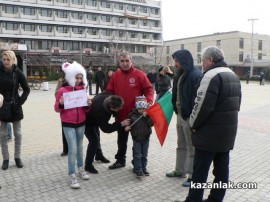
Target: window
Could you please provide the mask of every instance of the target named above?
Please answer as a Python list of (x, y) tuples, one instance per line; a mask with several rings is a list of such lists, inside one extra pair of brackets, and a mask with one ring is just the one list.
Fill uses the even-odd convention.
[(201, 52), (201, 42), (198, 42), (197, 45), (197, 52)]
[(129, 24), (135, 25), (136, 24), (136, 20), (134, 19), (130, 19), (129, 22)]
[(119, 37), (123, 37), (124, 34), (123, 31), (119, 31)]
[(111, 3), (110, 2), (106, 2), (106, 8), (110, 8), (111, 7)]
[(121, 24), (123, 23), (123, 18), (121, 17), (118, 18), (118, 23), (122, 23)]
[(153, 34), (153, 39), (155, 40), (159, 40), (159, 34)]
[(143, 13), (147, 13), (147, 7), (141, 6), (140, 8), (140, 12)]
[(85, 1), (88, 6), (97, 7), (97, 1), (95, 0), (85, 0)]
[(111, 22), (111, 16), (106, 15), (106, 22)]
[(90, 28), (88, 31), (89, 34), (92, 35), (97, 35), (97, 29), (93, 28), (94, 29)]
[(19, 24), (15, 23), (5, 23), (6, 30), (18, 30)]
[(166, 49), (166, 54), (170, 54), (170, 46), (167, 46)]
[(28, 48), (32, 50), (35, 49), (35, 41), (31, 40), (24, 40), (24, 42), (27, 46)]
[(262, 53), (258, 53), (258, 60), (262, 60)]
[(201, 62), (201, 54), (197, 54), (197, 64), (200, 64)]
[(134, 5), (129, 5), (131, 4), (127, 5), (127, 9), (128, 11), (132, 11), (135, 12), (136, 10), (136, 6)]
[(35, 15), (35, 8), (25, 7), (23, 7), (23, 14), (26, 15)]
[(83, 1), (81, 0), (72, 0), (72, 2), (71, 0), (72, 4), (82, 5), (83, 3)]
[(73, 27), (72, 30), (73, 33), (78, 34), (82, 34), (83, 32), (83, 28), (79, 27)]
[(119, 4), (119, 10), (123, 10), (123, 6), (124, 8), (123, 4)]
[(41, 40), (39, 41), (38, 42), (38, 49), (41, 50), (48, 50), (50, 46), (50, 42), (49, 41)]
[(143, 39), (147, 39), (147, 34), (145, 33), (143, 33), (142, 36)]
[(143, 26), (147, 26), (147, 20), (143, 20)]
[(68, 16), (68, 15), (67, 11), (57, 11), (57, 16), (60, 18), (67, 18)]
[(71, 50), (79, 50), (80, 49), (80, 45), (79, 42), (72, 42), (71, 45)]
[(18, 13), (18, 7), (14, 6), (10, 6), (6, 5), (7, 6), (3, 6), (3, 10), (5, 13), (16, 14)]
[(153, 21), (153, 26), (155, 27), (159, 27), (159, 22), (157, 21)]
[(72, 17), (75, 19), (82, 19), (83, 18), (83, 14), (80, 12), (72, 12)]
[(36, 27), (35, 25), (31, 24), (23, 24), (22, 27), (24, 31), (31, 31), (31, 32), (35, 31)]
[(43, 32), (52, 32), (52, 26), (48, 25), (40, 25), (39, 27), (42, 33)]
[(52, 43), (52, 47), (58, 47), (62, 50), (67, 50), (67, 42), (65, 41), (53, 41)]
[(135, 32), (131, 32), (131, 36), (130, 34), (131, 38), (135, 38), (136, 36)]
[(239, 54), (239, 62), (243, 62), (244, 60), (244, 55), (243, 51), (240, 51)]
[(185, 48), (184, 44), (181, 44), (181, 50), (185, 49)]
[(68, 3), (68, 0), (57, 0), (57, 2), (62, 3)]
[(46, 17), (51, 17), (52, 15), (52, 10), (46, 9), (40, 9), (40, 15)]
[(239, 48), (242, 49), (244, 48), (244, 38), (240, 38), (239, 41)]
[(59, 26), (56, 28), (57, 32), (62, 33), (67, 33), (68, 32), (68, 28), (63, 26)]
[(87, 19), (94, 21), (97, 21), (97, 15), (95, 14), (88, 14), (87, 17)]
[(262, 40), (259, 40), (258, 43), (258, 50), (262, 50)]
[(153, 14), (158, 15), (159, 13), (159, 9), (155, 8), (151, 8), (151, 14)]

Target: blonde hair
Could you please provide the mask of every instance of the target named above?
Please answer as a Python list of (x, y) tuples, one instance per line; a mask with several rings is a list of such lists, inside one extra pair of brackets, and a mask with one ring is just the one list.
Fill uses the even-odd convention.
[(173, 73), (170, 68), (169, 66), (165, 66), (163, 69), (164, 73), (168, 73), (172, 74)]
[(8, 50), (10, 51), (4, 51), (2, 54), (2, 58), (5, 56), (12, 61), (13, 61), (13, 64), (17, 65), (17, 59), (15, 54), (14, 51)]

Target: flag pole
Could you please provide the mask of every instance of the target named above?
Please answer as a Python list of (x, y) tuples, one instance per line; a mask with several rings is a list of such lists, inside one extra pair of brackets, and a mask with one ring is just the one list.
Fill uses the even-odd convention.
[(144, 116), (142, 114), (140, 117), (133, 122), (130, 126), (131, 127)]

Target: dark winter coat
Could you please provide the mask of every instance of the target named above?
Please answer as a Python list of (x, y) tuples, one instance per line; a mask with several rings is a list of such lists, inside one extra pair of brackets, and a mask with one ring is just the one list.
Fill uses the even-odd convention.
[(156, 92), (159, 96), (159, 98), (163, 96), (171, 87), (171, 81), (170, 77), (166, 74), (162, 75), (163, 74), (159, 74), (159, 76), (156, 82), (155, 86)]
[(225, 62), (221, 61), (206, 72), (200, 82), (200, 86), (198, 90), (194, 108), (190, 117), (190, 125), (194, 132), (192, 135), (192, 142), (195, 148), (206, 151), (213, 152), (225, 152), (233, 149), (237, 131), (238, 119), (238, 112), (240, 108), (241, 100), (241, 85), (238, 76), (228, 68)]
[[(140, 141), (144, 140), (149, 139), (150, 136), (152, 132), (152, 130), (151, 128), (153, 125), (151, 118), (147, 115), (145, 118), (144, 116), (134, 124), (131, 128), (131, 135), (133, 139)], [(131, 119), (131, 124), (135, 122), (138, 118), (142, 116), (143, 115), (139, 113), (137, 109), (136, 110), (135, 107), (129, 115), (130, 121)]]
[[(12, 115), (11, 119), (7, 120), (2, 120), (0, 121), (8, 122), (12, 122), (22, 120), (24, 116), (23, 113), (22, 106), (27, 99), (28, 96), (30, 92), (30, 88), (29, 87), (26, 79), (22, 71), (15, 65), (13, 65), (13, 67), (11, 71), (6, 71), (3, 65), (4, 64), (0, 65), (0, 94), (2, 94), (4, 98), (4, 102), (13, 102), (12, 109)], [(19, 87), (20, 85), (23, 90), (23, 91), (21, 95), (19, 95)], [(15, 89), (14, 96), (14, 101), (12, 101), (13, 88), (14, 89)], [(14, 77), (16, 81), (14, 84)], [(15, 88), (14, 87), (15, 84)]]
[[(180, 93), (181, 113), (181, 115), (183, 119), (187, 119), (190, 115), (192, 111), (194, 103), (194, 100), (196, 96), (196, 92), (198, 85), (197, 85), (200, 80), (202, 77), (202, 73), (195, 67), (194, 66), (194, 61), (192, 56), (190, 52), (186, 50), (178, 50), (180, 51), (176, 51), (173, 55), (173, 58), (177, 58), (184, 70), (183, 72), (178, 71), (175, 77), (173, 82), (172, 97), (172, 105), (173, 103), (175, 113), (178, 114), (177, 108), (176, 106), (177, 94)], [(180, 92), (177, 92), (177, 84), (179, 79), (182, 74), (184, 75), (180, 84)]]
[(102, 71), (97, 71), (95, 75), (95, 82), (99, 84), (104, 84), (105, 77), (106, 77), (104, 72), (101, 70)]

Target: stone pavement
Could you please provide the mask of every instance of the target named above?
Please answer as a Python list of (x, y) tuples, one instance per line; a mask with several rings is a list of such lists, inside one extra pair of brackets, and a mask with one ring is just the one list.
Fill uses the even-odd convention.
[[(168, 135), (163, 147), (160, 146), (155, 133), (152, 134), (149, 152), (149, 166), (150, 176), (138, 181), (132, 173), (131, 158), (131, 138), (129, 141), (126, 167), (115, 170), (108, 170), (108, 164), (95, 163), (95, 167), (100, 171), (98, 175), (91, 174), (89, 181), (80, 181), (81, 188), (77, 190), (71, 189), (67, 182), (67, 157), (60, 157), (61, 149), (61, 135), (59, 114), (55, 113), (53, 108), (54, 102), (54, 92), (55, 84), (49, 83), (50, 91), (33, 90), (24, 106), (25, 118), (22, 122), (23, 144), (22, 151), (23, 169), (18, 169), (15, 165), (13, 158), (14, 141), (9, 144), (11, 160), (9, 169), (4, 171), (0, 168), (0, 201), (6, 202), (37, 201), (79, 201), (102, 202), (134, 201), (153, 202), (182, 200), (186, 197), (188, 189), (181, 186), (184, 179), (180, 178), (166, 178), (164, 174), (174, 168), (175, 164), (176, 133), (174, 117), (170, 126)], [(249, 201), (270, 202), (270, 132), (270, 85), (260, 86), (256, 83), (246, 84), (242, 82), (243, 95), (241, 111), (239, 115), (239, 126), (235, 149), (231, 152), (230, 179), (233, 183), (244, 182), (255, 182), (259, 185), (257, 189), (231, 189), (227, 191), (224, 202), (242, 202)], [(101, 133), (101, 143), (105, 156), (114, 162), (114, 155), (117, 149), (116, 138), (116, 133), (108, 134)], [(88, 144), (85, 137), (84, 142), (84, 152)], [(213, 178), (211, 172), (209, 172), (209, 183)], [(2, 165), (2, 155), (0, 155), (0, 165)], [(205, 195), (210, 192), (206, 190)]]

